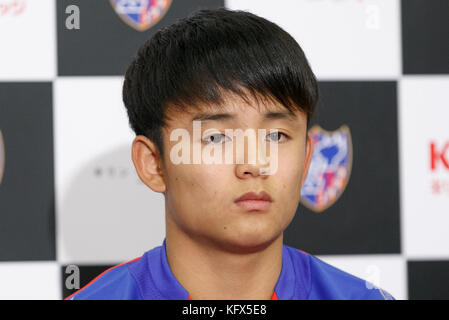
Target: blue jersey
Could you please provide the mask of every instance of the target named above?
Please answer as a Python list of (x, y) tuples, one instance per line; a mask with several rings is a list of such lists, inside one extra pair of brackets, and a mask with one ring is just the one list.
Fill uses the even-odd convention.
[[(307, 253), (283, 244), (282, 259), (282, 269), (272, 296), (272, 300), (315, 300), (319, 299), (358, 300), (395, 300), (389, 293), (363, 280), (336, 268)], [(67, 298), (69, 300), (78, 300), (85, 299), (104, 300), (108, 299), (117, 300), (187, 300), (191, 298), (187, 290), (183, 288), (172, 273), (166, 257), (166, 242), (164, 238), (163, 244), (148, 251), (140, 257), (130, 261), (111, 268), (102, 273), (88, 284)]]

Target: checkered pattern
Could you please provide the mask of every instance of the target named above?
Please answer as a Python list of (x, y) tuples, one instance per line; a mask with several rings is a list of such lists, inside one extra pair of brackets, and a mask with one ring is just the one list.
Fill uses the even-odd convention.
[[(164, 237), (164, 204), (162, 196), (151, 191), (138, 179), (130, 157), (131, 142), (134, 138), (121, 99), (121, 88), (125, 69), (140, 44), (158, 29), (199, 8), (225, 7), (250, 11), (278, 24), (290, 33), (302, 47), (319, 81), (321, 99), (313, 124), (332, 132), (345, 124), (351, 132), (353, 157), (348, 183), (332, 204), (322, 212), (315, 212), (300, 203), (295, 219), (285, 232), (286, 244), (305, 250), (333, 265), (380, 286), (398, 299), (449, 298), (449, 235), (447, 231), (449, 223), (449, 94), (448, 33), (449, 3), (445, 0), (258, 0), (191, 0), (172, 0), (167, 12), (147, 31), (138, 31), (119, 17), (109, 0), (0, 0), (0, 159), (0, 298), (60, 299), (68, 295), (66, 265), (79, 265), (81, 286), (110, 266), (132, 259), (161, 244)], [(72, 4), (79, 8), (80, 28), (68, 29), (67, 23), (74, 11), (66, 10)]]

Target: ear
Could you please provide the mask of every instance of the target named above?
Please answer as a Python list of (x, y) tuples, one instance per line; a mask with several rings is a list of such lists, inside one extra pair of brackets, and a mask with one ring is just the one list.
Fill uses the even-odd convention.
[(142, 135), (137, 135), (132, 144), (132, 159), (138, 175), (141, 180), (153, 191), (162, 193), (166, 191), (166, 183), (161, 169), (162, 167), (162, 160), (156, 144), (146, 137)]
[(311, 162), (314, 149), (314, 145), (313, 140), (310, 134), (307, 132), (306, 146), (305, 155), (304, 169), (301, 181), (301, 189), (303, 185), (307, 176), (310, 165)]

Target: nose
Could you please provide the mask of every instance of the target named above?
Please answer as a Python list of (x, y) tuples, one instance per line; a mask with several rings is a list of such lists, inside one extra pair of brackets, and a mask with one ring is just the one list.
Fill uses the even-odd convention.
[[(243, 151), (240, 147), (241, 145), (235, 146), (236, 153), (234, 159), (236, 164), (235, 166), (236, 176), (242, 179), (245, 179), (251, 177), (263, 176), (265, 179), (270, 174), (271, 170), (270, 166), (272, 153), (277, 155), (277, 147), (274, 151), (270, 149), (270, 155), (268, 157), (265, 142), (260, 140), (254, 130), (250, 130), (248, 139), (244, 139), (243, 144)], [(239, 139), (237, 142), (242, 143)], [(261, 137), (264, 137), (263, 132)]]
[(249, 164), (237, 164), (235, 170), (236, 170), (236, 174), (239, 178), (244, 179), (248, 179), (246, 178), (261, 176), (265, 178), (269, 175), (267, 175), (268, 170), (266, 168), (259, 165)]

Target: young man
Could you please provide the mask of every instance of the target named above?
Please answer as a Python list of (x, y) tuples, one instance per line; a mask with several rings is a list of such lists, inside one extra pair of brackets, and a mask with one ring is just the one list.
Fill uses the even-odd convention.
[[(166, 237), (161, 246), (151, 249), (141, 257), (109, 269), (68, 299), (391, 299), (389, 294), (304, 252), (283, 244), (283, 232), (294, 217), (313, 153), (313, 144), (307, 130), (318, 99), (317, 82), (304, 54), (295, 40), (277, 25), (248, 12), (219, 9), (200, 11), (159, 31), (141, 47), (126, 73), (123, 95), (131, 126), (137, 135), (132, 146), (132, 159), (140, 179), (153, 191), (163, 193), (165, 198)], [(237, 153), (239, 131), (267, 129), (258, 147), (270, 148), (270, 155), (250, 163), (250, 141), (242, 154)], [(231, 161), (201, 161), (207, 155), (231, 155)], [(187, 137), (180, 150), (180, 136)]]

